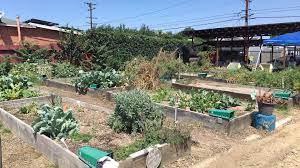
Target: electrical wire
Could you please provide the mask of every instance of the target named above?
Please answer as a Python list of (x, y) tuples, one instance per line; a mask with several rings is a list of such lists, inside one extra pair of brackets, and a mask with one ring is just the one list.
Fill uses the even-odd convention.
[(202, 24), (190, 25), (178, 27), (173, 27), (171, 28), (159, 29), (163, 31), (169, 30), (172, 30), (181, 29), (189, 27), (193, 27), (207, 25), (215, 24), (222, 23), (230, 22), (238, 20), (241, 20), (239, 19), (228, 19), (230, 20), (226, 20), (214, 22), (206, 23)]
[(162, 12), (163, 11), (176, 7), (183, 5), (184, 5), (192, 0), (184, 0), (174, 4), (167, 7), (156, 10), (143, 13), (135, 16), (131, 16), (118, 19), (110, 20), (111, 21), (106, 21), (102, 23), (99, 24), (107, 24), (115, 22), (117, 22), (125, 20), (129, 20), (139, 18), (144, 16), (151, 15)]
[(223, 19), (230, 18), (238, 16), (239, 13), (230, 13), (232, 14), (217, 15), (206, 17), (192, 19), (182, 20), (175, 21), (162, 23), (160, 24), (149, 25), (150, 28), (154, 28), (162, 26), (166, 26), (175, 25), (179, 23), (183, 23), (188, 24), (195, 23), (201, 21), (201, 22), (204, 21), (209, 21), (219, 19)]

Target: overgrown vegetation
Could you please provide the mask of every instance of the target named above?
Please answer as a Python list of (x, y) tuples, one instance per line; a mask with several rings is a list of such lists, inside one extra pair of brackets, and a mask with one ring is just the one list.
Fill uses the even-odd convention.
[(161, 144), (168, 143), (175, 146), (176, 147), (182, 145), (188, 145), (190, 138), (190, 129), (188, 125), (184, 124), (179, 124), (169, 123), (169, 124), (165, 126), (158, 129), (154, 127), (148, 127), (146, 131), (144, 132), (143, 137), (142, 139), (136, 141), (128, 146), (122, 147), (114, 151), (114, 158), (117, 160), (123, 160), (130, 156), (129, 155), (157, 144)]
[(36, 102), (33, 102), (28, 105), (24, 106), (20, 108), (19, 112), (23, 114), (32, 114), (34, 115), (38, 113), (38, 108), (39, 108)]
[(147, 60), (143, 58), (137, 58), (128, 63), (125, 68), (125, 76), (127, 80), (127, 83), (137, 88), (141, 89), (152, 90), (158, 88), (160, 84), (160, 80), (176, 78), (179, 72), (183, 71), (183, 70), (185, 66), (182, 60), (176, 58), (176, 56), (175, 52), (168, 52), (160, 50), (156, 57), (150, 60)]
[(68, 137), (68, 136), (76, 133), (79, 129), (79, 125), (75, 118), (73, 116), (73, 111), (70, 109), (65, 112), (63, 111), (62, 107), (58, 106), (51, 106), (46, 104), (41, 107), (38, 112), (38, 117), (32, 124), (32, 128), (34, 129), (35, 133), (43, 134), (51, 138), (55, 139), (59, 139)]
[(167, 51), (174, 51), (178, 47), (188, 43), (188, 40), (181, 36), (169, 35), (161, 33), (156, 33), (145, 27), (139, 30), (132, 30), (122, 26), (115, 28), (104, 26), (91, 31), (88, 31), (79, 36), (73, 33), (69, 33), (62, 41), (60, 45), (62, 49), (62, 53), (60, 55), (60, 60), (66, 60), (73, 64), (95, 68), (95, 66), (101, 69), (109, 68), (118, 69), (123, 68), (124, 63), (138, 56), (142, 56), (149, 59), (153, 58), (158, 52), (162, 48)]
[(69, 78), (78, 76), (80, 69), (75, 66), (71, 64), (66, 62), (61, 62), (63, 63), (58, 63), (52, 64), (52, 75), (57, 78)]
[(118, 86), (122, 83), (122, 75), (116, 71), (114, 70), (105, 70), (103, 71), (93, 71), (81, 73), (78, 78), (77, 77), (74, 81), (77, 92), (84, 94), (86, 93), (88, 88), (93, 84), (94, 85), (96, 85), (96, 88), (104, 89), (113, 87)]
[(34, 97), (38, 96), (38, 93), (28, 88), (31, 87), (31, 82), (29, 82), (28, 78), (19, 76), (9, 75), (7, 76), (2, 76), (0, 79), (0, 101), (13, 100), (23, 98), (27, 98)]
[(70, 139), (76, 142), (88, 143), (93, 137), (92, 135), (88, 134), (82, 134), (77, 132), (72, 134), (71, 134), (70, 138), (72, 138)]
[(240, 84), (249, 85), (249, 83), (253, 83), (255, 86), (273, 88), (289, 89), (293, 89), (295, 85), (300, 78), (300, 70), (296, 68), (297, 69), (288, 69), (283, 71), (270, 73), (271, 72), (265, 71), (249, 71), (246, 69), (241, 68), (243, 69), (237, 70), (229, 70), (215, 74), (214, 78), (220, 79), (224, 79), (229, 81), (233, 81)]

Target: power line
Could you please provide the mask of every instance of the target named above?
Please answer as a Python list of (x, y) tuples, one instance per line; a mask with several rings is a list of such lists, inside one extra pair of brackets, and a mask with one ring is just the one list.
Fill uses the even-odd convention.
[(228, 19), (230, 20), (226, 20), (214, 22), (206, 23), (202, 24), (190, 25), (178, 27), (168, 28), (164, 29), (160, 29), (160, 30), (165, 31), (166, 30), (170, 30), (183, 29), (189, 27), (193, 27), (207, 25), (215, 24), (229, 22), (239, 20), (241, 19)]
[(134, 16), (132, 16), (121, 18), (108, 21), (106, 21), (100, 24), (107, 24), (115, 22), (117, 22), (125, 20), (129, 20), (139, 18), (145, 16), (154, 14), (159, 13), (166, 10), (182, 5), (183, 5), (188, 2), (190, 2), (190, 0), (185, 0), (181, 1), (172, 5), (171, 5), (167, 7), (152, 11), (147, 12)]
[(97, 18), (93, 17), (93, 12), (96, 8), (95, 9), (96, 4), (91, 2), (92, 1), (88, 2), (85, 2), (85, 3), (88, 7), (89, 15), (88, 19), (89, 17), (90, 29), (93, 29), (94, 25), (93, 24), (93, 20)]
[(165, 26), (170, 26), (175, 25), (179, 23), (185, 23), (189, 24), (199, 22), (216, 20), (217, 19), (224, 19), (229, 18), (236, 17), (240, 14), (238, 13), (230, 13), (232, 14), (217, 15), (206, 17), (192, 19), (182, 20), (175, 21), (162, 23), (160, 24), (149, 25), (149, 27), (156, 28), (156, 27)]
[(300, 16), (260, 16), (251, 18), (252, 19), (258, 19), (271, 18), (299, 18)]

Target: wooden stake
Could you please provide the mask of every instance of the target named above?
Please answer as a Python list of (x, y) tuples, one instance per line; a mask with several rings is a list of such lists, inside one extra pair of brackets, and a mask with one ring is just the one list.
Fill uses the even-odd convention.
[(2, 147), (1, 140), (2, 142), (1, 138), (1, 134), (0, 136), (0, 168), (2, 168)]

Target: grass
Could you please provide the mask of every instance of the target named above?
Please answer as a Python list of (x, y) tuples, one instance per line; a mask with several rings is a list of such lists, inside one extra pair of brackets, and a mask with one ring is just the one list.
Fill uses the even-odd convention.
[(88, 134), (74, 133), (76, 134), (71, 135), (70, 137), (73, 141), (77, 142), (81, 142), (86, 143), (90, 141), (93, 137), (92, 135)]
[(290, 110), (288, 106), (284, 105), (280, 105), (276, 107), (276, 112), (281, 115), (285, 116), (289, 116), (290, 114)]
[(12, 132), (10, 130), (6, 128), (0, 123), (0, 132), (4, 134), (9, 134)]

